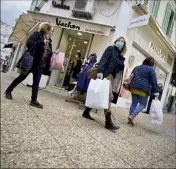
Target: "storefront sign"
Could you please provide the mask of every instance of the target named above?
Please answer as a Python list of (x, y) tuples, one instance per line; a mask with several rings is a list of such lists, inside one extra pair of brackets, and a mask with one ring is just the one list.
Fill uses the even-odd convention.
[(70, 10), (70, 6), (64, 5), (64, 1), (66, 0), (61, 0), (61, 1), (60, 5), (57, 1), (56, 3), (56, 0), (53, 0), (52, 3), (53, 7), (66, 10)]
[(70, 18), (65, 18), (52, 15), (41, 13), (34, 12), (28, 11), (30, 17), (28, 18), (32, 21), (37, 22), (48, 22), (54, 25), (56, 25), (63, 28), (79, 31), (85, 32), (89, 33), (94, 34), (105, 36), (109, 36), (110, 32), (112, 28), (111, 26), (106, 26), (88, 22), (85, 22), (78, 20)]
[(129, 26), (128, 25), (128, 29), (130, 29), (142, 26), (147, 25), (148, 25), (149, 20), (150, 16), (148, 13), (147, 15), (145, 15), (135, 18), (132, 19)]
[(155, 54), (161, 58), (161, 59), (165, 60), (166, 59), (165, 55), (164, 55), (162, 50), (158, 49), (151, 41), (149, 46), (152, 51), (156, 53)]
[(71, 23), (71, 21), (66, 22), (68, 23), (63, 22), (58, 18), (56, 18), (56, 25), (61, 26), (59, 27), (67, 28), (75, 30), (78, 30), (79, 32), (80, 28), (80, 27)]

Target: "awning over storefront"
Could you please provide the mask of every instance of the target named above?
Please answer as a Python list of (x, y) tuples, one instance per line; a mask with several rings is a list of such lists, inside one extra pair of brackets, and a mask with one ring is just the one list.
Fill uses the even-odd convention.
[(18, 19), (11, 35), (9, 38), (9, 42), (13, 42), (15, 41), (19, 42), (31, 32), (39, 23), (44, 22), (48, 22), (56, 26), (60, 26), (58, 27), (74, 30), (81, 31), (93, 34), (96, 34), (105, 36), (109, 36), (111, 30), (114, 30), (115, 28), (114, 26), (103, 24), (93, 22), (85, 20), (83, 20), (75, 18), (67, 18), (62, 16), (58, 16), (45, 13), (36, 12), (30, 11), (28, 11), (28, 14), (24, 13), (21, 15), (20, 16)]
[(114, 26), (104, 24), (96, 23), (91, 21), (78, 19), (76, 18), (71, 18), (60, 16), (49, 14), (48, 13), (34, 12), (28, 11), (29, 17), (31, 22), (32, 21), (33, 21), (37, 23), (44, 22), (49, 22), (54, 25), (57, 26), (68, 29), (85, 32), (93, 34), (96, 34), (105, 36), (109, 36), (110, 32), (110, 31), (114, 29)]
[(24, 13), (21, 15), (20, 16), (16, 22), (16, 24), (11, 35), (10, 36), (8, 41), (11, 42), (16, 42), (14, 41), (20, 42), (31, 30), (32, 29), (36, 26), (36, 22), (32, 21), (29, 20), (29, 15)]

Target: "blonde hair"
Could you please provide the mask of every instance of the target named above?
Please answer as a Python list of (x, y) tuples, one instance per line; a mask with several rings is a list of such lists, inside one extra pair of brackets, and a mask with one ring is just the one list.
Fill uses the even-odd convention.
[(120, 40), (121, 39), (125, 40), (124, 41), (124, 45), (121, 51), (121, 54), (124, 55), (126, 54), (127, 50), (126, 42), (124, 37), (120, 37), (117, 39), (116, 40), (114, 43), (115, 46), (116, 42)]
[(48, 22), (44, 22), (40, 24), (39, 27), (38, 31), (44, 34), (48, 31), (50, 31), (53, 26), (49, 23)]

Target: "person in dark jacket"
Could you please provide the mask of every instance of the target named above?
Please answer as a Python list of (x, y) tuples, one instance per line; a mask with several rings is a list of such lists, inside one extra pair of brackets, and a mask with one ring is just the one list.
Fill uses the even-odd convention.
[[(152, 93), (150, 97), (148, 102), (147, 111), (146, 111), (143, 113), (149, 114), (150, 110), (151, 104), (154, 98), (155, 100), (156, 96)], [(159, 94), (158, 99), (161, 100), (163, 89), (163, 87), (161, 83), (158, 84), (159, 90)]]
[[(114, 124), (113, 123), (111, 119), (111, 113), (110, 106), (113, 100), (113, 93), (119, 93), (122, 81), (124, 68), (124, 64), (125, 58), (122, 56), (125, 54), (126, 50), (126, 42), (124, 38), (122, 36), (115, 41), (113, 46), (111, 46), (107, 47), (102, 56), (100, 61), (98, 65), (97, 78), (106, 78), (110, 80), (111, 81), (110, 90), (110, 96), (109, 109), (104, 111), (105, 115), (105, 128), (112, 130), (116, 130), (120, 128)], [(94, 120), (90, 115), (90, 110), (92, 109), (87, 107), (83, 113), (82, 116), (85, 118), (92, 120)], [(117, 98), (116, 101), (117, 103)]]
[(53, 32), (53, 27), (48, 23), (45, 22), (40, 24), (39, 29), (36, 33), (35, 31), (28, 39), (27, 42), (27, 50), (30, 51), (31, 54), (34, 58), (32, 67), (30, 71), (26, 74), (20, 74), (9, 86), (6, 90), (5, 93), (6, 98), (8, 99), (12, 99), (12, 95), (11, 93), (15, 87), (19, 84), (32, 72), (33, 74), (33, 79), (32, 94), (31, 101), (30, 105), (39, 108), (43, 108), (43, 105), (41, 104), (37, 101), (38, 91), (40, 80), (44, 69), (46, 65), (47, 54), (51, 52), (50, 44), (51, 42), (47, 39), (52, 36)]
[(82, 65), (81, 57), (81, 53), (78, 52), (75, 57), (75, 61), (73, 62), (72, 71), (73, 71), (72, 74), (72, 78), (75, 78), (73, 79), (78, 80), (79, 76), (77, 75), (80, 73)]
[(155, 61), (153, 57), (149, 57), (144, 60), (142, 65), (135, 67), (132, 73), (133, 73), (134, 76), (131, 82), (130, 87), (130, 91), (132, 95), (132, 103), (130, 109), (130, 114), (128, 118), (128, 124), (134, 126), (134, 122), (133, 121), (134, 119), (146, 106), (150, 93), (153, 93), (155, 96), (159, 95), (159, 91), (157, 82), (156, 73), (154, 67), (155, 65)]

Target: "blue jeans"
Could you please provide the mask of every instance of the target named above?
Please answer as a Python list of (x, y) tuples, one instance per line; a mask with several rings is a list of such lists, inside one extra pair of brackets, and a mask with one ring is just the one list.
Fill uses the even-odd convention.
[(137, 94), (132, 94), (132, 103), (130, 109), (130, 115), (133, 115), (135, 117), (146, 107), (148, 99), (148, 96), (147, 95), (143, 97), (144, 96), (135, 95)]

